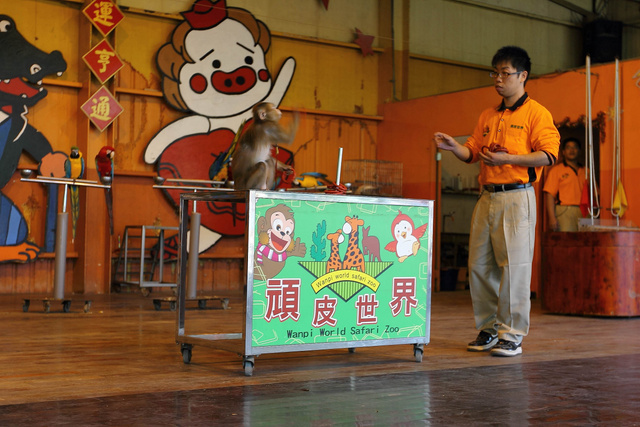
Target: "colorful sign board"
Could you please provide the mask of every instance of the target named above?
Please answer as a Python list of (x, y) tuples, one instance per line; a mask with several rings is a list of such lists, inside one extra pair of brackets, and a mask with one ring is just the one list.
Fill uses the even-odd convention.
[(92, 23), (100, 32), (105, 37), (121, 22), (124, 17), (124, 15), (112, 0), (92, 0), (83, 10), (83, 12)]
[(81, 108), (91, 121), (101, 132), (113, 122), (122, 112), (123, 108), (106, 88), (102, 86), (83, 104)]
[(427, 344), (429, 334), (433, 214), (433, 202), (425, 201), (322, 195), (306, 199), (302, 195), (285, 195), (255, 199), (253, 221), (249, 226), (247, 326), (246, 354), (304, 350), (316, 348), (351, 347), (413, 342)]
[(87, 65), (102, 84), (103, 84), (112, 77), (123, 67), (123, 63), (120, 59), (115, 51), (107, 41), (103, 39), (103, 40), (91, 49), (88, 53), (83, 56), (83, 59)]

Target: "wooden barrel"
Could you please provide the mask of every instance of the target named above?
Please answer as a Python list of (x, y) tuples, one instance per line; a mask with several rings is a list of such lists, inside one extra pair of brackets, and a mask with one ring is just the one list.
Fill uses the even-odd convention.
[(543, 237), (542, 288), (542, 304), (544, 309), (554, 313), (601, 316), (617, 316), (624, 317), (640, 315), (640, 231), (590, 231), (588, 232), (555, 232), (545, 233)]

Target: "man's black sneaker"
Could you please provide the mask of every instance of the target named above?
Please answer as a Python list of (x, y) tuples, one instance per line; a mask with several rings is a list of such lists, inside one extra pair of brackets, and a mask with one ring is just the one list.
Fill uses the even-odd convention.
[(521, 343), (514, 342), (500, 339), (496, 345), (491, 349), (491, 356), (497, 356), (508, 357), (517, 355), (522, 354), (522, 348)]
[(481, 331), (478, 335), (476, 339), (468, 344), (467, 350), (475, 352), (487, 351), (493, 347), (498, 343), (498, 337), (494, 336), (487, 332)]

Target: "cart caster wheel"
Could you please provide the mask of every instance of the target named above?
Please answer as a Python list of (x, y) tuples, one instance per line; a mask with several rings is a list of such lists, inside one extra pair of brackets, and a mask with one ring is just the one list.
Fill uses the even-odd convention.
[(228, 298), (224, 298), (221, 300), (222, 306), (222, 308), (225, 310), (229, 309), (229, 300)]
[(160, 311), (161, 309), (161, 302), (158, 300), (153, 300), (154, 309), (157, 311)]
[(144, 288), (140, 288), (142, 295), (145, 297), (149, 296), (149, 295), (151, 292), (149, 288), (142, 287)]
[(27, 312), (29, 308), (30, 304), (30, 300), (23, 300), (23, 312)]
[(190, 363), (192, 356), (192, 348), (190, 347), (183, 347), (182, 349), (183, 363), (186, 364), (190, 364)]
[(120, 293), (121, 291), (121, 285), (118, 283), (113, 283), (112, 286), (112, 290), (116, 293)]
[(414, 355), (416, 362), (421, 363), (423, 359), (423, 351), (424, 345), (422, 344), (414, 344)]
[(177, 303), (175, 301), (171, 301), (170, 304), (170, 309), (171, 311), (175, 311), (177, 307)]
[(70, 311), (70, 307), (71, 303), (70, 301), (64, 301), (63, 304), (63, 311), (64, 313), (68, 313)]
[(355, 353), (356, 349), (353, 347), (349, 347), (351, 348), (348, 348), (349, 353)]
[(44, 311), (45, 313), (49, 313), (50, 311), (50, 302), (48, 301), (43, 301)]
[(199, 300), (198, 301), (198, 309), (206, 309), (206, 300), (201, 300), (203, 299)]
[(253, 374), (254, 364), (254, 360), (255, 360), (253, 356), (248, 356), (244, 358), (243, 363), (243, 367), (245, 372), (245, 376), (252, 376)]
[(85, 301), (84, 308), (84, 312), (87, 313), (90, 311), (91, 307), (91, 301)]

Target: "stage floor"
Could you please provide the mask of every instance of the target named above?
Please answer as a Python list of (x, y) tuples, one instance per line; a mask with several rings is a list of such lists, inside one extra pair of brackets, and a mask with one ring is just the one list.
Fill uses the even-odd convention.
[[(432, 301), (431, 343), (426, 346), (422, 363), (416, 363), (411, 345), (360, 348), (350, 354), (346, 349), (261, 355), (257, 357), (253, 377), (246, 377), (238, 353), (195, 345), (190, 364), (185, 364), (175, 339), (175, 314), (165, 305), (159, 312), (153, 306), (153, 292), (148, 298), (136, 293), (86, 297), (92, 301), (89, 311), (84, 313), (84, 297), (74, 297), (68, 313), (53, 304), (48, 314), (32, 302), (28, 312), (23, 312), (22, 296), (0, 296), (3, 347), (0, 358), (0, 425), (54, 426), (59, 425), (245, 425), (258, 426), (293, 425), (518, 425), (538, 424), (573, 425), (640, 425), (640, 318), (599, 318), (550, 315), (541, 312), (539, 300), (533, 300), (531, 333), (525, 338), (522, 355), (506, 359), (466, 351), (466, 343), (476, 337), (468, 291), (434, 293)], [(212, 301), (204, 311), (194, 306), (187, 311), (187, 326), (206, 333), (242, 331), (242, 300), (231, 298), (229, 311)]]

